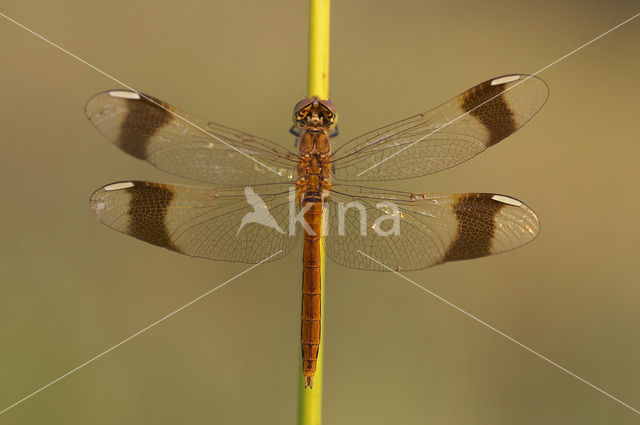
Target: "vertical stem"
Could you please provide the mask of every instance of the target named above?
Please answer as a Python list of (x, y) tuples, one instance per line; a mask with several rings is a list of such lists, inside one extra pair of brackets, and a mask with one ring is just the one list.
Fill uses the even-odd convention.
[(329, 95), (329, 50), (330, 16), (330, 0), (310, 0), (309, 41), (308, 85), (308, 97), (316, 96), (322, 99), (328, 99)]
[[(330, 0), (310, 0), (309, 21), (309, 53), (307, 98), (316, 96), (322, 99), (328, 99), (329, 95), (329, 39), (330, 17)], [(321, 247), (321, 337), (317, 365), (312, 388), (304, 388), (304, 376), (300, 367), (298, 413), (298, 425), (321, 425), (323, 371), (324, 311), (325, 298), (324, 294), (325, 282), (325, 261), (324, 242)]]

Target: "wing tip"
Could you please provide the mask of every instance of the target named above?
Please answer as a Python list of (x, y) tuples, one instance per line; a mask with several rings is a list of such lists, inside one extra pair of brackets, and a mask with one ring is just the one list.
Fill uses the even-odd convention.
[(491, 194), (491, 198), (494, 202), (498, 202), (502, 204), (501, 210), (508, 208), (513, 208), (513, 211), (521, 211), (521, 214), (527, 219), (528, 223), (525, 223), (531, 237), (527, 242), (529, 242), (536, 238), (539, 234), (541, 229), (541, 225), (540, 220), (536, 213), (527, 205), (523, 202), (513, 197), (500, 194)]
[(91, 209), (96, 216), (100, 217), (104, 209), (105, 205), (105, 201), (102, 196), (103, 190), (99, 189), (91, 195), (89, 201), (89, 205)]
[(85, 111), (85, 115), (92, 121), (97, 112), (102, 109), (98, 101), (105, 98), (114, 98), (113, 101), (122, 100), (126, 101), (129, 100), (140, 100), (147, 96), (133, 90), (115, 89), (105, 91), (99, 92), (88, 99), (84, 109)]
[(114, 192), (122, 190), (126, 190), (134, 187), (139, 183), (134, 181), (123, 181), (121, 182), (114, 182), (100, 188), (93, 193), (89, 199), (89, 204), (91, 209), (96, 216), (100, 217), (106, 205), (106, 201), (105, 197), (108, 192)]

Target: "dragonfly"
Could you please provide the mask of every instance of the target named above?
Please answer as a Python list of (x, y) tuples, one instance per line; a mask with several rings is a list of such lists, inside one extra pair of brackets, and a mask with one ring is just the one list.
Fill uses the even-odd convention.
[(186, 255), (216, 260), (257, 264), (282, 258), (293, 250), (299, 239), (303, 239), (303, 265), (301, 335), (302, 365), (305, 387), (312, 387), (321, 336), (321, 249), (335, 262), (349, 268), (376, 271), (413, 271), (448, 262), (469, 259), (505, 252), (532, 241), (541, 229), (536, 214), (522, 202), (510, 196), (492, 193), (440, 193), (396, 191), (366, 186), (364, 182), (408, 179), (435, 173), (465, 162), (518, 130), (544, 105), (549, 93), (544, 80), (523, 74), (511, 74), (485, 81), (433, 109), (360, 135), (334, 150), (330, 143), (337, 131), (337, 112), (332, 102), (316, 97), (300, 101), (294, 108), (292, 132), (296, 135), (296, 149), (288, 150), (281, 145), (214, 122), (196, 118), (163, 101), (134, 91), (113, 90), (97, 94), (87, 102), (86, 116), (108, 140), (127, 153), (169, 173), (208, 185), (184, 185), (137, 181), (119, 181), (100, 188), (90, 197), (90, 206), (99, 219), (108, 226), (142, 241)]

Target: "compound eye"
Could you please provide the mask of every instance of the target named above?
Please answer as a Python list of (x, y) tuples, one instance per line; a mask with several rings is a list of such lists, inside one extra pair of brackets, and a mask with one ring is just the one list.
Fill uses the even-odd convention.
[(307, 115), (309, 109), (313, 102), (313, 100), (311, 99), (304, 99), (297, 103), (293, 109), (294, 113), (296, 117), (303, 117)]
[(321, 100), (320, 102), (322, 106), (323, 106), (325, 111), (325, 115), (329, 118), (334, 118), (336, 114), (335, 112), (336, 110), (334, 105), (328, 100)]

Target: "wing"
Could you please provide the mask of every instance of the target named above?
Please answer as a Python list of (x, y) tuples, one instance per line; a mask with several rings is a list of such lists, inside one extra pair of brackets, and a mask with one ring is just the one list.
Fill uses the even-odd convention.
[(417, 115), (365, 134), (348, 142), (333, 153), (335, 179), (347, 181), (407, 179), (433, 173), (452, 167), (471, 158), (510, 135), (525, 124), (544, 104), (548, 96), (548, 88), (542, 79), (521, 74), (500, 77), (481, 83), (429, 112)]
[(328, 256), (337, 263), (352, 268), (383, 271), (387, 270), (358, 252), (360, 250), (394, 270), (403, 271), (416, 270), (447, 262), (487, 256), (511, 250), (532, 240), (537, 236), (540, 227), (538, 219), (533, 211), (521, 202), (508, 196), (493, 194), (415, 194), (354, 186), (336, 185), (330, 195), (328, 225), (329, 232), (325, 237), (325, 249)]
[(145, 160), (160, 169), (179, 176), (223, 186), (248, 185), (258, 182), (262, 183), (291, 181), (296, 177), (297, 156), (274, 143), (252, 135), (194, 117), (158, 99), (145, 95), (141, 96), (131, 91), (113, 90), (98, 94), (89, 100), (86, 106), (86, 113), (89, 119), (104, 136), (125, 152), (137, 158)]
[[(112, 228), (146, 242), (190, 256), (237, 262), (257, 263), (281, 250), (272, 260), (278, 259), (289, 253), (298, 239), (289, 233), (289, 205), (288, 184), (270, 184), (253, 188), (268, 209), (255, 208), (242, 189), (217, 189), (192, 186), (163, 184), (140, 181), (130, 181), (110, 184), (98, 190), (91, 196), (90, 204), (93, 211), (103, 223)], [(270, 217), (271, 221), (264, 219)]]

